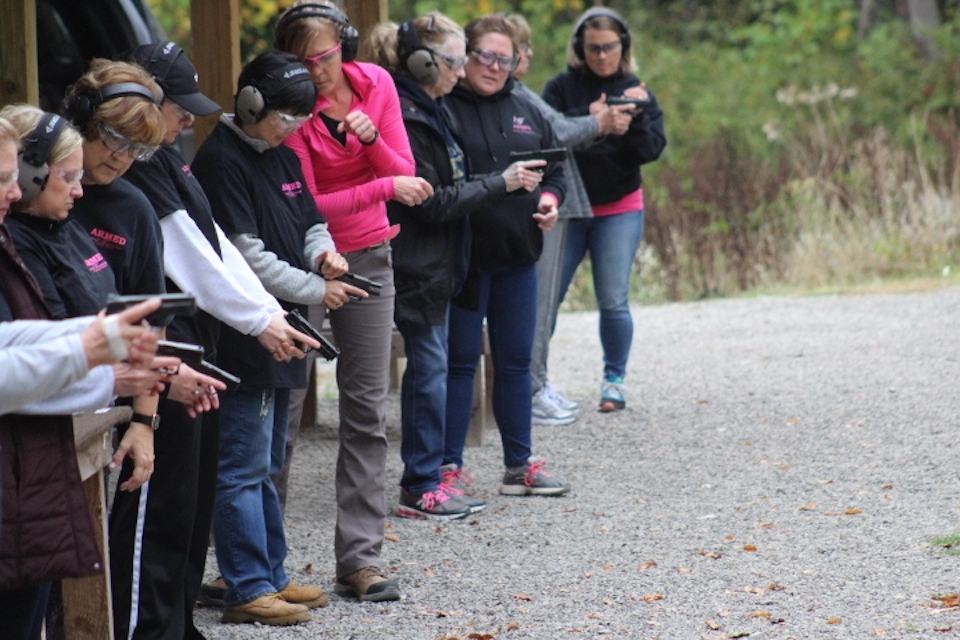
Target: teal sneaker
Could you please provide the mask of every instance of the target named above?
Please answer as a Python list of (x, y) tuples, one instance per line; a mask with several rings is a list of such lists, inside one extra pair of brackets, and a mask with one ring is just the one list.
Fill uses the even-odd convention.
[(622, 377), (606, 377), (601, 385), (601, 396), (599, 408), (599, 412), (611, 412), (623, 410), (626, 404), (624, 392), (625, 388), (624, 382)]

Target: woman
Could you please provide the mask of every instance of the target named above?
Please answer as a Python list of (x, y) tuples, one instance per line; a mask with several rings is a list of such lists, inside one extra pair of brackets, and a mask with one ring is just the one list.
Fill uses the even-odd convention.
[[(220, 110), (219, 106), (200, 92), (196, 68), (180, 46), (168, 40), (135, 48), (127, 57), (145, 68), (165, 93), (161, 109), (166, 131), (161, 145), (147, 162), (134, 162), (124, 177), (146, 194), (160, 223), (167, 290), (191, 292), (197, 300), (198, 312), (191, 318), (175, 318), (166, 332), (169, 339), (203, 346), (206, 361), (217, 362), (217, 346), (222, 322), (243, 335), (255, 336), (260, 347), (279, 361), (303, 355), (294, 345), (295, 341), (318, 346), (312, 339), (292, 329), (284, 318), (285, 311), (263, 285), (214, 220), (209, 200), (175, 144), (178, 134), (194, 123), (194, 116), (208, 116)], [(161, 399), (159, 410), (165, 427), (156, 434), (156, 455), (163, 463), (151, 481), (152, 492), (143, 543), (141, 589), (160, 596), (141, 600), (136, 604), (137, 638), (201, 638), (193, 623), (193, 613), (205, 567), (216, 490), (220, 424), (219, 412), (214, 411), (198, 416), (168, 399)], [(299, 593), (292, 582), (283, 597), (294, 601)], [(289, 285), (299, 288), (303, 283), (291, 281)], [(131, 610), (122, 615), (130, 620)]]
[[(579, 404), (558, 391), (547, 379), (547, 366), (549, 342), (555, 325), (559, 301), (561, 268), (569, 218), (591, 218), (592, 213), (580, 173), (575, 162), (568, 161), (564, 168), (567, 189), (564, 204), (560, 207), (558, 223), (545, 238), (543, 253), (537, 263), (538, 284), (537, 326), (531, 368), (533, 379), (533, 424), (554, 426), (574, 423)], [(554, 132), (556, 145), (570, 149), (589, 146), (599, 138), (626, 129), (631, 119), (626, 106), (608, 106), (599, 100), (589, 114), (569, 118), (550, 106), (537, 94), (521, 82), (529, 70), (534, 54), (531, 29), (525, 18), (517, 13), (506, 16), (514, 27), (520, 46), (520, 61), (513, 73), (515, 92), (532, 102), (550, 122)]]
[(327, 221), (338, 250), (348, 259), (353, 272), (382, 284), (382, 295), (351, 305), (346, 295), (330, 308), (330, 321), (336, 343), (341, 351), (336, 369), (339, 389), (340, 441), (336, 480), (338, 514), (335, 537), (337, 592), (367, 601), (397, 600), (400, 596), (396, 581), (386, 577), (380, 556), (386, 519), (385, 468), (387, 449), (385, 414), (394, 301), (394, 291), (390, 242), (400, 230), (391, 226), (386, 214), (386, 202), (393, 199), (411, 206), (420, 204), (434, 192), (428, 182), (414, 175), (415, 166), (401, 116), (396, 90), (389, 74), (376, 65), (354, 61), (360, 37), (344, 14), (329, 4), (301, 2), (282, 14), (276, 29), (276, 47), (299, 57), (307, 66), (319, 95), (311, 118), (286, 142), (300, 158), (308, 189)]
[[(515, 191), (501, 202), (484, 208), (471, 216), (471, 259), (467, 280), (450, 311), (447, 431), (444, 464), (462, 470), (463, 449), (471, 415), (474, 373), (480, 356), (483, 320), (487, 320), (494, 368), (494, 414), (502, 437), (505, 468), (499, 493), (507, 495), (563, 495), (571, 487), (544, 471), (545, 460), (533, 457), (531, 433), (531, 386), (530, 361), (536, 318), (537, 285), (535, 265), (543, 246), (543, 232), (555, 225), (564, 190), (562, 166), (553, 162), (541, 172), (521, 168), (524, 190)], [(468, 59), (463, 80), (452, 92), (447, 105), (455, 119), (472, 177), (505, 170), (510, 151), (528, 151), (552, 147), (552, 128), (533, 104), (513, 94), (511, 74), (519, 60), (513, 26), (503, 16), (491, 15), (472, 20), (466, 27)]]
[(624, 381), (633, 334), (633, 322), (629, 305), (630, 280), (634, 258), (643, 235), (644, 217), (640, 166), (658, 159), (666, 144), (662, 112), (653, 93), (637, 78), (631, 52), (631, 38), (625, 22), (616, 12), (605, 8), (594, 8), (585, 12), (576, 23), (568, 48), (569, 68), (549, 81), (544, 90), (544, 98), (548, 104), (570, 117), (596, 113), (608, 97), (622, 96), (644, 101), (644, 106), (633, 111), (633, 118), (622, 135), (608, 136), (595, 145), (575, 151), (574, 156), (584, 181), (594, 218), (570, 221), (560, 289), (562, 301), (578, 265), (589, 251), (600, 317), (600, 337), (604, 353), (604, 366), (599, 409), (603, 412), (622, 410), (626, 405)]
[[(364, 293), (332, 280), (346, 272), (346, 262), (335, 251), (311, 196), (306, 190), (298, 158), (283, 143), (310, 115), (317, 96), (308, 71), (295, 56), (274, 51), (262, 54), (245, 66), (238, 79), (235, 115), (225, 115), (197, 153), (192, 168), (209, 201), (214, 217), (266, 288), (289, 310), (304, 312), (306, 304), (336, 305), (350, 293)], [(214, 531), (218, 563), (227, 587), (222, 622), (282, 625), (311, 621), (310, 609), (327, 604), (327, 596), (317, 586), (294, 584), (285, 571), (286, 544), (279, 498), (271, 478), (283, 466), (290, 390), (307, 385), (304, 361), (277, 362), (259, 346), (255, 337), (243, 334), (224, 325), (218, 346), (223, 366), (243, 379), (237, 390), (223, 394), (219, 471), (214, 512)]]
[(465, 231), (466, 215), (501, 200), (523, 186), (520, 177), (524, 169), (544, 165), (543, 160), (512, 164), (502, 173), (467, 181), (464, 155), (447, 124), (442, 101), (464, 75), (463, 68), (467, 61), (463, 29), (443, 14), (432, 12), (398, 26), (390, 22), (379, 26), (370, 39), (375, 61), (392, 73), (399, 94), (403, 117), (417, 166), (417, 174), (430, 182), (435, 194), (420, 205), (411, 207), (393, 201), (387, 205), (390, 221), (400, 225), (400, 234), (392, 241), (396, 295), (395, 322), (403, 338), (407, 362), (401, 389), (402, 457), (405, 463), (397, 514), (403, 517), (434, 519), (459, 519), (486, 506), (482, 499), (463, 494), (455, 484), (445, 483), (441, 473), (445, 435), (448, 318), (450, 302), (462, 283), (468, 257)]

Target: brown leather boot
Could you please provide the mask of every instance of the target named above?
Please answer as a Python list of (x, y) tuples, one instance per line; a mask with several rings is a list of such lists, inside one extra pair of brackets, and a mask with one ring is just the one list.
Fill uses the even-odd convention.
[(313, 617), (309, 610), (304, 605), (287, 602), (276, 593), (272, 593), (260, 597), (250, 602), (225, 609), (221, 621), (225, 623), (246, 623), (257, 622), (267, 625), (289, 625), (311, 621)]
[(335, 588), (337, 593), (343, 596), (350, 596), (355, 597), (362, 601), (371, 601), (376, 602), (400, 599), (399, 587), (396, 580), (388, 579), (380, 567), (368, 566), (338, 579)]
[(292, 580), (279, 594), (281, 598), (290, 603), (303, 605), (310, 609), (327, 606), (329, 603), (329, 599), (327, 595), (319, 586), (313, 585), (299, 585)]

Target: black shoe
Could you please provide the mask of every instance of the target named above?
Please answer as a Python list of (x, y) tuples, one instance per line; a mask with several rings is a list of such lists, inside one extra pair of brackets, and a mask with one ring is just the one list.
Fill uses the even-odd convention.
[(219, 576), (215, 580), (201, 585), (197, 598), (198, 604), (205, 606), (224, 607), (224, 598), (227, 590), (227, 586), (223, 578)]

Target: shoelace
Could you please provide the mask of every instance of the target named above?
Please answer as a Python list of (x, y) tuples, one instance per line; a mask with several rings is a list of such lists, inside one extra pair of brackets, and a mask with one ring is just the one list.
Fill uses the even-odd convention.
[(543, 460), (529, 464), (524, 480), (525, 486), (532, 486), (535, 484), (537, 475), (541, 475), (545, 477), (551, 477), (549, 474), (542, 470), (547, 461)]
[(421, 497), (421, 502), (423, 503), (423, 507), (427, 510), (433, 509), (436, 505), (444, 503), (450, 499), (448, 495), (442, 489), (438, 489), (435, 491), (424, 493)]
[[(441, 484), (457, 489), (456, 485), (461, 484), (468, 486), (472, 485), (474, 482), (473, 478), (461, 468), (452, 471), (448, 470), (443, 470)], [(462, 493), (462, 491), (458, 489), (457, 490)]]
[(438, 490), (444, 492), (448, 497), (453, 496), (461, 496), (465, 495), (464, 491), (452, 484), (440, 483)]

